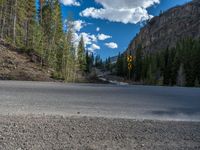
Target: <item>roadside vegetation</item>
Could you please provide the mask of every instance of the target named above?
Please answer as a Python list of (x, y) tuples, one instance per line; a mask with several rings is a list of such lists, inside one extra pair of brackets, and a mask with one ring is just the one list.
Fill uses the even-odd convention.
[[(199, 87), (200, 85), (200, 39), (196, 40), (190, 38), (179, 41), (176, 46), (177, 47), (172, 48), (168, 48), (157, 52), (147, 53), (142, 50), (140, 45), (135, 52), (135, 58), (133, 62), (133, 68), (130, 74), (130, 80), (136, 83), (156, 85), (181, 86)], [(118, 55), (117, 63), (113, 65), (107, 60), (105, 64), (107, 70), (111, 70), (112, 73), (118, 76), (125, 77), (123, 78), (128, 79), (129, 73), (127, 65), (127, 53)]]
[[(85, 46), (83, 38), (81, 38), (77, 46), (73, 41), (74, 29), (73, 24), (73, 20), (69, 18), (65, 25), (62, 21), (61, 7), (59, 1), (51, 0), (46, 1), (42, 0), (39, 1), (39, 9), (36, 11), (35, 0), (0, 0), (0, 38), (3, 42), (24, 52), (29, 54), (34, 52), (34, 56), (36, 56), (42, 66), (47, 66), (53, 69), (52, 77), (58, 79), (65, 80), (66, 82), (70, 82), (81, 81), (85, 79), (86, 75), (92, 71), (93, 63), (93, 55), (85, 50)], [(63, 26), (67, 27), (65, 32)]]

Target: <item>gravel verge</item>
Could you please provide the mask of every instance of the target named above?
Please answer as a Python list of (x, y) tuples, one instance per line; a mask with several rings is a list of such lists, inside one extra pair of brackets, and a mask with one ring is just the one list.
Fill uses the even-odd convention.
[(90, 118), (88, 117), (73, 117), (51, 116), (37, 116), (31, 115), (27, 116), (0, 116), (0, 150), (52, 150), (50, 149), (59, 150), (112, 150), (134, 150), (146, 149), (151, 150), (170, 149), (176, 150), (187, 149), (194, 150), (200, 149), (200, 122), (194, 122), (152, 121), (146, 120), (142, 121), (123, 119)]

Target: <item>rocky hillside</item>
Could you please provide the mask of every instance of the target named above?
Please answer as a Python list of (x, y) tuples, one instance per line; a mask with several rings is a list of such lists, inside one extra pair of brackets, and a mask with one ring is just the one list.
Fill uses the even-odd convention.
[(145, 53), (146, 52), (155, 52), (163, 49), (174, 47), (178, 40), (188, 37), (196, 38), (200, 38), (200, 0), (193, 0), (193, 1), (186, 4), (182, 6), (179, 6), (172, 8), (156, 17), (150, 20), (150, 22), (141, 29), (139, 33), (132, 41), (129, 45), (127, 52), (131, 52), (134, 53), (134, 51), (138, 46), (140, 43)]
[(15, 48), (12, 48), (2, 44), (2, 41), (0, 41), (0, 80), (23, 80), (42, 81), (52, 81), (51, 77), (50, 79), (51, 74), (51, 70), (47, 69), (46, 69), (40, 65), (40, 64), (33, 61), (33, 58), (28, 55), (27, 54), (18, 52)]

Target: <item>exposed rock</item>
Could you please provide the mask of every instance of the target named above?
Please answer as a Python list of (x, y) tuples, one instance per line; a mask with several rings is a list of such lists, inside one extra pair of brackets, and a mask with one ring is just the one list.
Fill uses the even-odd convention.
[(135, 37), (129, 45), (127, 52), (135, 53), (134, 52), (136, 48), (137, 48), (140, 43), (145, 53), (154, 52), (162, 50), (167, 48), (168, 47), (170, 48), (175, 46), (178, 41), (184, 38), (192, 37), (193, 38), (199, 38), (200, 36), (200, 0), (193, 0), (193, 1), (186, 4), (182, 6), (177, 6), (157, 16), (152, 19), (141, 29), (139, 34)]

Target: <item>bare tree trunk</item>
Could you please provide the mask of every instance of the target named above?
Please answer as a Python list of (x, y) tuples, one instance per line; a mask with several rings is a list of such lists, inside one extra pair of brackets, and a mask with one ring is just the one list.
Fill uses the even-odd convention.
[(1, 9), (0, 12), (0, 30), (2, 28), (2, 24), (3, 12), (3, 6), (4, 8), (3, 3), (2, 1), (0, 8)]
[(4, 30), (6, 18), (7, 6), (6, 2), (5, 5), (5, 7), (3, 19), (3, 22), (1, 30), (1, 38), (4, 38)]
[[(15, 1), (11, 1), (10, 4), (10, 17), (8, 23), (9, 24), (8, 33), (9, 38), (12, 38), (13, 31), (12, 31), (13, 29), (12, 24), (13, 26), (12, 21), (13, 23), (13, 17), (14, 13), (13, 9), (14, 9), (16, 7), (12, 5), (14, 5), (13, 2)], [(13, 7), (14, 7), (14, 8), (13, 8)]]
[(41, 62), (41, 66), (43, 66), (43, 60), (45, 60), (44, 51), (44, 43), (43, 39), (44, 39), (42, 34), (42, 47), (41, 45), (42, 51), (42, 55), (41, 59), (42, 57)]
[(44, 0), (40, 0), (40, 13), (39, 11), (40, 15), (40, 24), (42, 24), (43, 20), (43, 8)]
[(17, 13), (17, 0), (15, 0), (15, 8), (14, 17), (13, 30), (13, 42), (15, 45), (16, 41), (16, 27)]
[(25, 25), (26, 23), (26, 31), (25, 42), (26, 48), (29, 48), (29, 18), (27, 19)]

